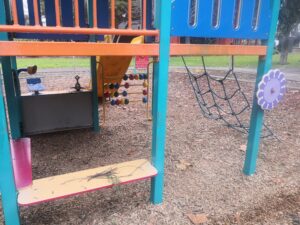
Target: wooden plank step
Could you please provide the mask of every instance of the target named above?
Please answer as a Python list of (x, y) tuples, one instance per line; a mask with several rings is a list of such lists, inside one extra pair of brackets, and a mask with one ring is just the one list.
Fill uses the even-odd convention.
[(117, 185), (145, 179), (155, 176), (157, 174), (157, 170), (145, 159), (132, 161), (96, 168), (50, 177), (34, 180), (31, 186), (19, 190), (18, 201), (19, 205), (25, 206), (26, 205), (31, 205), (57, 199), (64, 198), (86, 192), (98, 190), (104, 188), (108, 188)]

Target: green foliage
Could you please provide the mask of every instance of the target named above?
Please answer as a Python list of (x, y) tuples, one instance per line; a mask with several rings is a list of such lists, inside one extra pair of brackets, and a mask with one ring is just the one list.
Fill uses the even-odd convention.
[(281, 8), (279, 18), (278, 33), (278, 37), (280, 41), (280, 44), (279, 49), (281, 54), (280, 63), (281, 64), (283, 65), (288, 63), (288, 55), (291, 50), (294, 43), (293, 39), (289, 38), (289, 36), (294, 26), (300, 23), (300, 1), (298, 0), (281, 0)]
[(279, 36), (288, 36), (293, 28), (296, 24), (300, 23), (300, 1), (298, 0), (282, 0), (282, 6), (280, 12), (279, 19), (279, 23), (278, 30)]

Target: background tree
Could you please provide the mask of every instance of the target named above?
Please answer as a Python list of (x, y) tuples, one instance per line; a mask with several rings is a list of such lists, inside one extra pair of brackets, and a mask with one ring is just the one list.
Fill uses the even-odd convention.
[(279, 17), (278, 33), (278, 37), (280, 41), (280, 45), (279, 49), (280, 53), (280, 64), (287, 64), (288, 54), (291, 49), (293, 45), (293, 39), (290, 38), (290, 34), (293, 29), (296, 25), (300, 23), (300, 0), (282, 0), (282, 4)]

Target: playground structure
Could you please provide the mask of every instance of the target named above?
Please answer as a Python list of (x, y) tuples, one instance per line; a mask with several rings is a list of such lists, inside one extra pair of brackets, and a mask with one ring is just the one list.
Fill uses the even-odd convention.
[[(163, 199), (164, 163), (164, 145), (165, 147), (169, 56), (212, 55), (218, 56), (251, 55), (259, 56), (256, 86), (254, 97), (244, 170), (245, 175), (251, 175), (255, 173), (256, 163), (259, 147), (260, 135), (263, 122), (263, 110), (257, 103), (256, 90), (261, 79), (271, 68), (272, 56), (280, 3), (280, 0), (250, 0), (246, 1), (238, 0), (230, 0), (223, 4), (221, 0), (211, 0), (207, 1), (195, 0), (155, 1), (154, 27), (152, 27), (152, 1), (142, 0), (142, 25), (140, 29), (132, 29), (132, 1), (128, 0), (128, 25), (126, 29), (120, 29), (116, 28), (115, 11), (116, 0), (101, 0), (88, 0), (88, 24), (84, 19), (84, 1), (79, 0), (53, 1), (45, 1), (46, 25), (41, 25), (40, 5), (38, 0), (28, 0), (29, 18), (29, 24), (24, 21), (23, 0), (0, 0), (0, 51), (9, 122), (7, 120), (1, 83), (0, 114), (0, 179), (2, 203), (4, 213), (5, 223), (10, 225), (20, 224), (18, 205), (30, 205), (55, 199), (62, 198), (85, 192), (143, 179), (151, 178), (151, 202), (155, 204), (161, 203)], [(10, 138), (17, 139), (23, 137), (20, 127), (21, 119), (18, 98), (15, 92), (15, 85), (12, 74), (17, 68), (15, 56), (91, 56), (93, 126), (95, 131), (99, 131), (96, 58), (98, 56), (134, 56), (138, 55), (154, 57), (153, 94), (152, 110), (153, 118), (152, 151), (152, 163), (144, 159), (47, 178), (32, 181), (32, 185), (24, 188), (16, 189), (12, 164), (11, 149), (9, 142)], [(262, 45), (204, 45), (170, 44), (170, 36), (212, 37), (223, 38), (262, 40)], [(102, 35), (142, 36), (159, 37), (159, 43), (132, 44), (128, 43), (96, 43), (96, 40), (104, 39)], [(34, 39), (35, 41), (16, 40), (19, 39)], [(11, 134), (11, 138), (8, 131), (8, 123)], [(100, 183), (95, 178), (102, 178)], [(84, 188), (79, 185), (82, 180)]]

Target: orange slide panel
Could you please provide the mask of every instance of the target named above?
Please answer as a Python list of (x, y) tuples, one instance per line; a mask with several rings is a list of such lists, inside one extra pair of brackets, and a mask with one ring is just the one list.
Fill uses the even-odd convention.
[[(159, 56), (159, 44), (141, 44), (119, 43), (104, 43), (60, 42), (30, 42), (20, 41), (16, 42), (12, 41), (4, 41), (0, 43), (0, 56), (137, 56), (135, 55), (144, 56)], [(171, 56), (190, 56), (203, 55), (207, 56), (212, 55), (247, 55), (262, 56), (266, 55), (266, 46), (254, 46), (232, 45), (207, 45), (185, 44), (171, 44), (171, 48), (170, 52)]]

